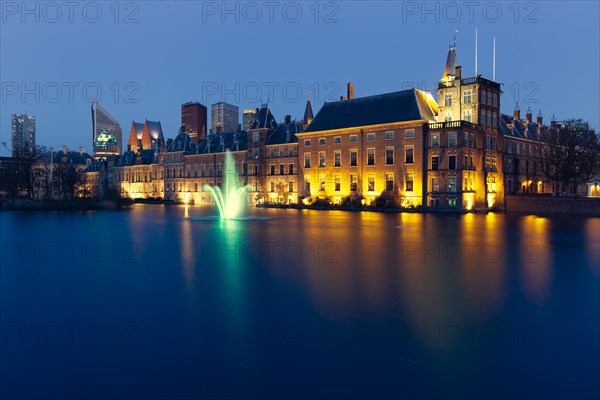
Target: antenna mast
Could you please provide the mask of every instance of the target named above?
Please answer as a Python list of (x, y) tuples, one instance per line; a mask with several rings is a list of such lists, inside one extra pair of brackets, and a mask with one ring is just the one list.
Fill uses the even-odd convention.
[(496, 39), (494, 35), (493, 42), (493, 79), (492, 79), (495, 83), (496, 79)]
[(476, 27), (475, 34), (475, 76), (478, 76), (478, 30)]

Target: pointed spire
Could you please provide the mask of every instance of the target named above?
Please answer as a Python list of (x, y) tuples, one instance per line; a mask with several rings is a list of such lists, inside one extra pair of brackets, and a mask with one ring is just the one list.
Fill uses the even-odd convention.
[(302, 119), (303, 126), (308, 126), (313, 120), (314, 119), (313, 112), (310, 100), (310, 90), (309, 92), (309, 97), (306, 104), (303, 120)]
[(452, 46), (449, 48), (446, 62), (442, 78), (442, 81), (449, 81), (454, 79), (456, 67), (459, 65), (457, 60), (456, 51), (456, 33), (459, 30), (454, 30), (454, 37)]

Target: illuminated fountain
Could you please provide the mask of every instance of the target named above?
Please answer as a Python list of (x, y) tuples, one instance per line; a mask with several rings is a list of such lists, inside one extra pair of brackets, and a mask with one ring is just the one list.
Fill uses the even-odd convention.
[(247, 185), (243, 185), (242, 187), (238, 187), (238, 176), (232, 156), (230, 152), (226, 150), (225, 155), (223, 185), (224, 191), (219, 186), (205, 185), (205, 188), (208, 189), (217, 205), (221, 219), (235, 219), (240, 217), (244, 210), (245, 199), (247, 198)]

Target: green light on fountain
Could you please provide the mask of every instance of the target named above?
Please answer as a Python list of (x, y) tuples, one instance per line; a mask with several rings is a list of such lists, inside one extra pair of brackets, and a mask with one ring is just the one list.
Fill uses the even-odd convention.
[(247, 197), (247, 186), (238, 187), (238, 176), (232, 156), (230, 152), (226, 150), (225, 155), (225, 169), (223, 181), (223, 191), (219, 186), (205, 185), (205, 186), (211, 194), (217, 205), (221, 219), (234, 219), (240, 217), (244, 209), (244, 204)]

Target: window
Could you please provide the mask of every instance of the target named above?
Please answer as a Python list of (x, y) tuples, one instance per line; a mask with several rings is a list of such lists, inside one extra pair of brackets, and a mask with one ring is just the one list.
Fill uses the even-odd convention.
[(326, 138), (319, 138), (319, 145), (325, 145), (326, 143)]
[(325, 163), (326, 153), (324, 152), (319, 152), (319, 167), (325, 167)]
[(279, 152), (279, 157), (285, 157), (285, 147), (280, 147)]
[(253, 148), (252, 151), (252, 157), (256, 159), (259, 157), (259, 149), (257, 148)]
[(337, 192), (341, 191), (341, 179), (340, 175), (335, 175), (334, 180), (334, 191), (338, 191)]
[(489, 134), (487, 134), (485, 140), (485, 149), (490, 149), (490, 146), (491, 138)]
[(194, 177), (196, 177), (197, 179), (198, 175), (198, 165), (195, 165), (194, 168)]
[(349, 141), (352, 143), (357, 142), (358, 140), (358, 136), (356, 135), (350, 135)]
[(368, 184), (368, 188), (367, 190), (371, 192), (375, 191), (375, 178), (374, 174), (368, 174), (368, 179), (367, 177)]
[(456, 193), (457, 189), (457, 178), (453, 176), (452, 177), (448, 177), (448, 192), (451, 193)]
[(304, 146), (310, 146), (311, 144), (311, 140), (309, 139), (305, 139), (304, 142)]
[(275, 165), (270, 165), (270, 175), (275, 175)]
[(436, 177), (432, 177), (431, 180), (431, 191), (434, 192), (439, 192), (439, 179)]
[(390, 140), (394, 139), (395, 134), (394, 131), (386, 131), (385, 134), (385, 138), (386, 140)]
[(482, 101), (481, 99), (482, 104), (487, 104), (487, 92), (486, 90), (482, 90)]
[(253, 132), (252, 137), (252, 142), (257, 143), (255, 142), (259, 142), (260, 139), (259, 132)]
[(358, 190), (358, 183), (357, 174), (350, 174), (350, 191), (355, 192)]
[(414, 146), (407, 146), (405, 149), (405, 162), (406, 164), (410, 164), (414, 163)]
[(275, 148), (271, 147), (270, 150), (270, 155), (269, 153), (270, 158), (275, 158), (276, 156), (275, 152)]
[(253, 165), (253, 175), (256, 175), (254, 176), (258, 175), (258, 165)]
[(294, 192), (294, 186), (293, 181), (289, 181), (288, 184), (288, 191), (290, 192)]
[(447, 92), (444, 96), (444, 105), (447, 106), (452, 106), (452, 94), (448, 93)]
[(280, 175), (284, 175), (284, 166), (285, 165), (281, 164), (279, 166), (279, 173)]
[(288, 171), (289, 175), (293, 175), (294, 173), (294, 164), (289, 164), (288, 169)]
[(351, 150), (350, 153), (350, 166), (357, 166), (357, 150)]
[(320, 175), (319, 178), (319, 191), (325, 191), (325, 179), (324, 175)]
[(394, 164), (394, 148), (392, 147), (386, 147), (385, 152), (386, 150), (386, 163), (387, 165), (391, 165)]
[(373, 148), (371, 148), (367, 150), (368, 159), (367, 160), (367, 165), (375, 165), (375, 149)]
[(367, 141), (374, 141), (375, 139), (375, 133), (368, 133), (367, 136)]
[(309, 194), (310, 194), (311, 189), (310, 186), (310, 175), (306, 175), (304, 180), (305, 180), (304, 184), (305, 188), (305, 192)]
[(413, 192), (414, 190), (414, 174), (412, 173), (407, 173), (406, 176), (406, 189), (404, 189), (408, 192)]
[(190, 178), (191, 176), (191, 167), (189, 164), (187, 167), (187, 177)]
[(432, 156), (431, 161), (431, 169), (434, 170), (434, 171), (439, 169), (439, 156)]
[(456, 148), (457, 146), (457, 133), (455, 132), (449, 132), (448, 135), (448, 147), (451, 148)]
[(334, 144), (340, 144), (341, 142), (341, 137), (339, 136), (335, 137), (334, 138)]
[(448, 169), (451, 170), (456, 170), (456, 155), (449, 155), (448, 158)]
[(414, 129), (408, 129), (406, 130), (405, 131), (405, 138), (414, 138)]
[(202, 164), (201, 169), (201, 177), (206, 177), (206, 165), (204, 164)]
[(394, 188), (394, 174), (392, 173), (386, 173), (385, 176), (385, 190), (388, 191), (392, 191)]
[(444, 117), (445, 122), (449, 122), (452, 121), (452, 114), (451, 112), (447, 112), (446, 114), (445, 112), (445, 119)]
[(471, 109), (467, 109), (463, 111), (463, 120), (464, 120), (468, 122), (472, 122), (472, 111)]
[(340, 167), (341, 165), (341, 151), (338, 150), (334, 152), (334, 166), (336, 167)]
[(463, 93), (463, 103), (468, 104), (472, 102), (472, 91), (470, 90), (465, 90)]
[(270, 184), (270, 192), (275, 192), (275, 183), (271, 181)]
[(309, 153), (305, 153), (304, 158), (304, 168), (311, 168), (311, 154)]
[(439, 134), (435, 133), (431, 135), (431, 147), (434, 148), (439, 148), (440, 146), (440, 138)]

